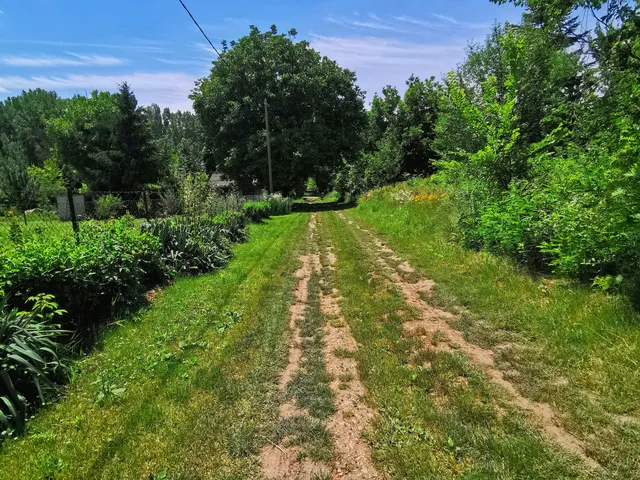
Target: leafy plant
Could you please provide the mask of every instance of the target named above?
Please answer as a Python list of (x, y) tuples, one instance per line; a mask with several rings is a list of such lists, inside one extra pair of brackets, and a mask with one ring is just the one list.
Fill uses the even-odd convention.
[(96, 211), (95, 215), (97, 219), (101, 219), (103, 220), (116, 218), (120, 216), (124, 211), (122, 200), (120, 197), (109, 194), (98, 198), (96, 202)]
[(58, 308), (52, 295), (41, 294), (27, 299), (27, 303), (31, 304), (31, 311), (22, 311), (9, 307), (4, 297), (0, 304), (0, 424), (5, 430), (0, 438), (14, 431), (21, 434), (24, 430), (26, 416), (33, 400), (39, 399), (42, 404), (46, 403), (45, 388), (52, 386), (51, 377), (65, 367), (60, 363), (57, 353), (60, 349), (59, 338), (68, 332), (61, 330), (59, 325), (54, 323), (55, 318), (67, 312)]
[(4, 288), (11, 297), (9, 303), (16, 307), (24, 307), (29, 297), (42, 293), (53, 294), (61, 307), (69, 312), (64, 318), (65, 327), (85, 328), (96, 324), (121, 309), (132, 306), (139, 301), (147, 287), (164, 280), (167, 275), (167, 268), (161, 260), (160, 241), (151, 234), (142, 232), (125, 218), (104, 223), (90, 221), (82, 222), (77, 243), (66, 238), (34, 237), (12, 250), (0, 254), (0, 288)]
[(242, 210), (245, 215), (254, 222), (260, 222), (262, 218), (270, 216), (270, 203), (263, 201), (252, 201), (244, 204)]

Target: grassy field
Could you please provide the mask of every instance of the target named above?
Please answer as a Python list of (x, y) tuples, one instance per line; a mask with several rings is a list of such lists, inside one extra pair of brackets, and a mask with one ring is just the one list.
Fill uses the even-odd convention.
[(46, 409), (31, 422), (25, 438), (5, 442), (0, 452), (0, 478), (22, 479), (205, 478), (255, 478), (257, 469), (256, 454), (267, 438), (275, 435), (278, 401), (275, 383), (286, 359), (286, 327), (296, 262), (296, 246), (301, 245), (309, 215), (293, 214), (250, 227), (251, 241), (235, 247), (235, 259), (222, 271), (201, 277), (181, 278), (158, 295), (153, 304), (141, 312), (135, 321), (128, 320), (110, 331), (96, 350), (73, 366), (73, 380), (63, 401)]
[(510, 478), (589, 478), (579, 461), (544, 441), (517, 410), (487, 381), (482, 371), (457, 352), (450, 353), (424, 349), (418, 340), (402, 336), (402, 325), (410, 311), (402, 294), (386, 280), (385, 273), (376, 263), (371, 250), (361, 232), (333, 212), (319, 215), (319, 227), (324, 245), (336, 245), (337, 262), (333, 282), (342, 297), (342, 311), (360, 347), (356, 355), (361, 376), (369, 392), (367, 400), (379, 414), (369, 438), (379, 468), (397, 479)]
[[(559, 279), (533, 277), (504, 259), (465, 249), (455, 242), (455, 211), (446, 196), (426, 190), (426, 184), (415, 183), (368, 194), (355, 209), (317, 212), (308, 229), (310, 214), (293, 214), (250, 226), (250, 242), (234, 247), (235, 257), (227, 268), (208, 276), (180, 278), (135, 317), (112, 326), (96, 349), (72, 367), (72, 381), (63, 400), (46, 408), (30, 423), (25, 437), (8, 441), (0, 447), (0, 478), (23, 479), (129, 478), (160, 479), (260, 479), (264, 449), (294, 446), (300, 462), (306, 458), (336, 468), (341, 445), (340, 423), (350, 411), (337, 401), (337, 391), (359, 376), (367, 391), (361, 399), (373, 413), (373, 422), (364, 424), (365, 447), (379, 472), (396, 479), (640, 479), (639, 320), (624, 299)], [(542, 435), (529, 415), (517, 408), (509, 393), (492, 383), (486, 369), (474, 364), (460, 348), (435, 334), (429, 341), (406, 335), (403, 325), (419, 316), (393, 273), (407, 259), (416, 270), (406, 274), (406, 283), (428, 278), (438, 283), (426, 302), (458, 314), (451, 322), (470, 342), (495, 350), (496, 365), (527, 399), (551, 404), (562, 427), (584, 442), (585, 454), (604, 467), (596, 471)], [(322, 268), (309, 268), (298, 342), (293, 339), (288, 324), (304, 264), (297, 254), (316, 257)], [(346, 321), (358, 349), (332, 348), (327, 326), (338, 328)], [(358, 375), (328, 374), (327, 351), (336, 357), (356, 359)], [(278, 386), (292, 345), (300, 350), (298, 368), (286, 387)], [(386, 265), (370, 233), (383, 239), (400, 256)], [(323, 301), (329, 295), (339, 303), (340, 321), (329, 314)], [(305, 414), (282, 416), (283, 403), (292, 403)]]
[(496, 359), (499, 366), (527, 397), (551, 404), (558, 412), (564, 426), (585, 441), (588, 454), (611, 472), (611, 478), (640, 478), (640, 333), (640, 315), (632, 310), (626, 299), (555, 278), (533, 277), (519, 270), (510, 262), (485, 253), (466, 250), (453, 241), (455, 212), (449, 201), (438, 194), (425, 191), (425, 183), (412, 186), (403, 185), (370, 194), (349, 217), (374, 229), (390, 246), (423, 274), (437, 282), (434, 300), (442, 306), (462, 313), (455, 327), (462, 330), (470, 341), (497, 349)]

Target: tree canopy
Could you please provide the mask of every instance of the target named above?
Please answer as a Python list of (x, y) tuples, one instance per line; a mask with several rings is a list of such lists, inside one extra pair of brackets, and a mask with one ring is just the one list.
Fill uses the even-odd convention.
[(244, 190), (268, 188), (267, 159), (265, 136), (264, 101), (268, 102), (273, 162), (273, 177), (275, 190), (287, 193), (291, 191), (302, 192), (306, 181), (310, 176), (315, 178), (320, 190), (327, 190), (333, 171), (346, 159), (351, 160), (358, 154), (362, 131), (366, 123), (363, 94), (356, 84), (355, 74), (315, 51), (304, 41), (296, 42), (294, 30), (279, 35), (274, 25), (269, 32), (261, 32), (254, 26), (248, 35), (225, 46), (219, 59), (215, 61), (209, 77), (202, 79), (193, 94), (194, 108), (201, 121), (207, 140), (209, 151), (207, 162), (209, 169), (224, 172)]

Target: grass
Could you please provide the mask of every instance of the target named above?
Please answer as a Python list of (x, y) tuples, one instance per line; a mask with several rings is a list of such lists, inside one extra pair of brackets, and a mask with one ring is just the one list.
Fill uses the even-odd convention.
[(347, 212), (350, 219), (367, 225), (422, 274), (436, 281), (437, 285), (432, 301), (452, 310), (462, 306), (460, 320), (454, 325), (463, 331), (469, 340), (487, 347), (501, 346), (496, 356), (498, 364), (530, 399), (551, 403), (559, 413), (565, 427), (585, 440), (589, 454), (609, 470), (612, 478), (640, 478), (640, 315), (633, 311), (625, 298), (604, 293), (557, 278), (532, 277), (509, 261), (486, 253), (467, 250), (455, 242), (455, 210), (448, 199), (419, 193), (429, 188), (427, 183), (417, 182), (387, 188), (369, 195), (359, 205), (355, 212)]
[[(276, 441), (288, 436), (288, 443), (300, 447), (300, 453), (314, 461), (329, 463), (332, 457), (332, 441), (327, 426), (327, 420), (334, 412), (333, 396), (329, 386), (331, 379), (326, 370), (323, 352), (323, 330), (324, 318), (321, 311), (320, 298), (320, 274), (313, 271), (309, 279), (307, 304), (300, 327), (302, 340), (301, 344), (302, 356), (299, 370), (286, 388), (285, 398), (295, 400), (297, 407), (308, 410), (309, 414), (282, 420), (279, 435)], [(309, 241), (306, 249), (315, 247)]]
[(22, 479), (201, 478), (257, 478), (257, 451), (277, 429), (278, 403), (277, 378), (286, 361), (286, 327), (297, 265), (295, 246), (303, 244), (308, 214), (293, 214), (250, 227), (251, 241), (234, 247), (235, 257), (223, 271), (199, 277), (182, 278), (159, 294), (151, 306), (106, 333), (97, 349), (73, 366), (73, 380), (63, 400), (47, 408), (30, 423), (24, 438), (3, 443), (0, 452), (0, 478)]
[(287, 388), (286, 394), (287, 398), (295, 398), (297, 404), (300, 408), (307, 409), (312, 417), (325, 420), (333, 414), (334, 410), (332, 395), (329, 385), (330, 379), (326, 371), (323, 353), (323, 335), (322, 328), (324, 321), (320, 308), (319, 287), (320, 274), (313, 271), (309, 283), (308, 303), (305, 313), (304, 319), (301, 325), (301, 335), (303, 339), (301, 344), (302, 358), (299, 370)]
[(407, 314), (405, 299), (395, 286), (384, 281), (385, 274), (375, 262), (370, 251), (361, 240), (363, 234), (333, 213), (322, 213), (317, 216), (322, 244), (334, 244), (337, 261), (332, 283), (340, 291), (342, 311), (360, 347), (355, 354), (361, 377), (368, 391), (367, 401), (376, 409), (378, 417), (368, 438), (372, 445), (374, 458), (380, 468), (395, 478), (446, 479), (544, 478), (551, 479), (588, 478), (578, 461), (543, 440), (533, 428), (528, 425), (520, 412), (515, 410), (487, 380), (482, 372), (459, 353), (423, 349), (417, 339), (405, 338), (402, 334), (402, 323)]

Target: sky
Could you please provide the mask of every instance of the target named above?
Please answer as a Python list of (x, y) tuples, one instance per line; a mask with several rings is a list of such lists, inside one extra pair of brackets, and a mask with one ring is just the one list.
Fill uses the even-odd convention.
[[(95, 89), (114, 91), (123, 80), (129, 82), (140, 104), (154, 103), (173, 109), (190, 110), (192, 106), (188, 97), (197, 79), (207, 75), (215, 54), (177, 0), (0, 0), (0, 100), (28, 89), (39, 88), (56, 91), (62, 96), (88, 93)], [(268, 1), (244, 0), (229, 1), (183, 0), (217, 48), (223, 39), (232, 40), (248, 34), (250, 24), (266, 31), (274, 23), (282, 33), (296, 27), (299, 40), (308, 40), (316, 50), (356, 73), (358, 85), (366, 92), (368, 101), (386, 85), (394, 85), (403, 93), (406, 81), (413, 73), (421, 78), (440, 77), (462, 61), (469, 41), (482, 42), (495, 22), (519, 22), (521, 11), (510, 5), (497, 6), (488, 0), (445, 0), (399, 1), (377, 0)]]

